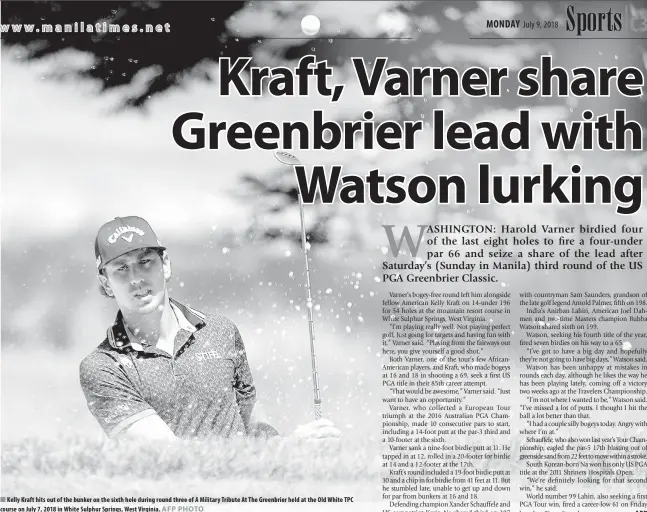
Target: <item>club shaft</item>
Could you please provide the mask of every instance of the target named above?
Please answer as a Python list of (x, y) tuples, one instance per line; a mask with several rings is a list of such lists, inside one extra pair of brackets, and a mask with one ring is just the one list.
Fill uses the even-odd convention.
[[(298, 187), (297, 192), (301, 226), (301, 232), (302, 250), (304, 255), (305, 263), (307, 302), (307, 309), (309, 332), (311, 353), (312, 371), (314, 394), (315, 419), (321, 419), (321, 400), (318, 376), (315, 341), (313, 310), (307, 245), (305, 223), (304, 204)], [(273, 154), (283, 164), (294, 166), (299, 164), (298, 159), (289, 153), (282, 151), (278, 151)]]
[(314, 396), (315, 416), (316, 420), (321, 418), (321, 403), (316, 354), (314, 326), (313, 311), (308, 255), (306, 236), (304, 210), (304, 206), (300, 192), (298, 192), (299, 208), (300, 212), (302, 248), (304, 255), (305, 265), (307, 300), (307, 310), (310, 342)]

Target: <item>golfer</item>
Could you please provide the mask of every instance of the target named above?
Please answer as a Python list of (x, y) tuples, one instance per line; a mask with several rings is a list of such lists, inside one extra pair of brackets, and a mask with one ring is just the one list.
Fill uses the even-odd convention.
[[(256, 390), (240, 333), (233, 322), (223, 316), (205, 315), (170, 298), (166, 284), (171, 276), (171, 262), (165, 248), (146, 221), (138, 216), (116, 217), (101, 227), (95, 241), (96, 264), (102, 293), (115, 299), (119, 312), (105, 339), (80, 365), (80, 381), (90, 411), (108, 436), (127, 436), (155, 439), (206, 439), (214, 436), (227, 437), (238, 436), (272, 437), (280, 435), (264, 418), (256, 399)], [(340, 432), (329, 420), (321, 419), (296, 428), (292, 436), (308, 438), (340, 437)]]

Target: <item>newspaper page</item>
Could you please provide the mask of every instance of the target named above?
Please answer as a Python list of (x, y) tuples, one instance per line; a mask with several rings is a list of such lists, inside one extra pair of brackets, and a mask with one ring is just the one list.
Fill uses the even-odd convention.
[(189, 512), (266, 510), (494, 512), (647, 511), (647, 272), (645, 254), (645, 97), (647, 9), (646, 1), (553, 2), (281, 1), (243, 2), (1, 2), (2, 288), (0, 511), (5, 512)]

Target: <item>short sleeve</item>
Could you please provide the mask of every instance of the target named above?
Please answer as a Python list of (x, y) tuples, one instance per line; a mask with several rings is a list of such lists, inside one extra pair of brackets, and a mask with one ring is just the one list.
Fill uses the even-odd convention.
[(108, 436), (114, 436), (127, 428), (140, 419), (156, 413), (135, 388), (120, 364), (107, 354), (94, 353), (83, 360), (80, 366), (80, 383), (90, 411)]
[(242, 418), (247, 429), (248, 428), (250, 418), (256, 399), (256, 391), (242, 338), (238, 329), (234, 325), (235, 335), (235, 362), (234, 387), (236, 394), (236, 399), (240, 409)]

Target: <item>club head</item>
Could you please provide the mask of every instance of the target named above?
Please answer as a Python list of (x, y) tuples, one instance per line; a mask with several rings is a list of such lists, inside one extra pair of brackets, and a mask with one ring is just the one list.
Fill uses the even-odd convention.
[(280, 150), (276, 150), (274, 153), (275, 158), (280, 162), (286, 165), (299, 165), (300, 163), (298, 159), (295, 156), (288, 152)]

